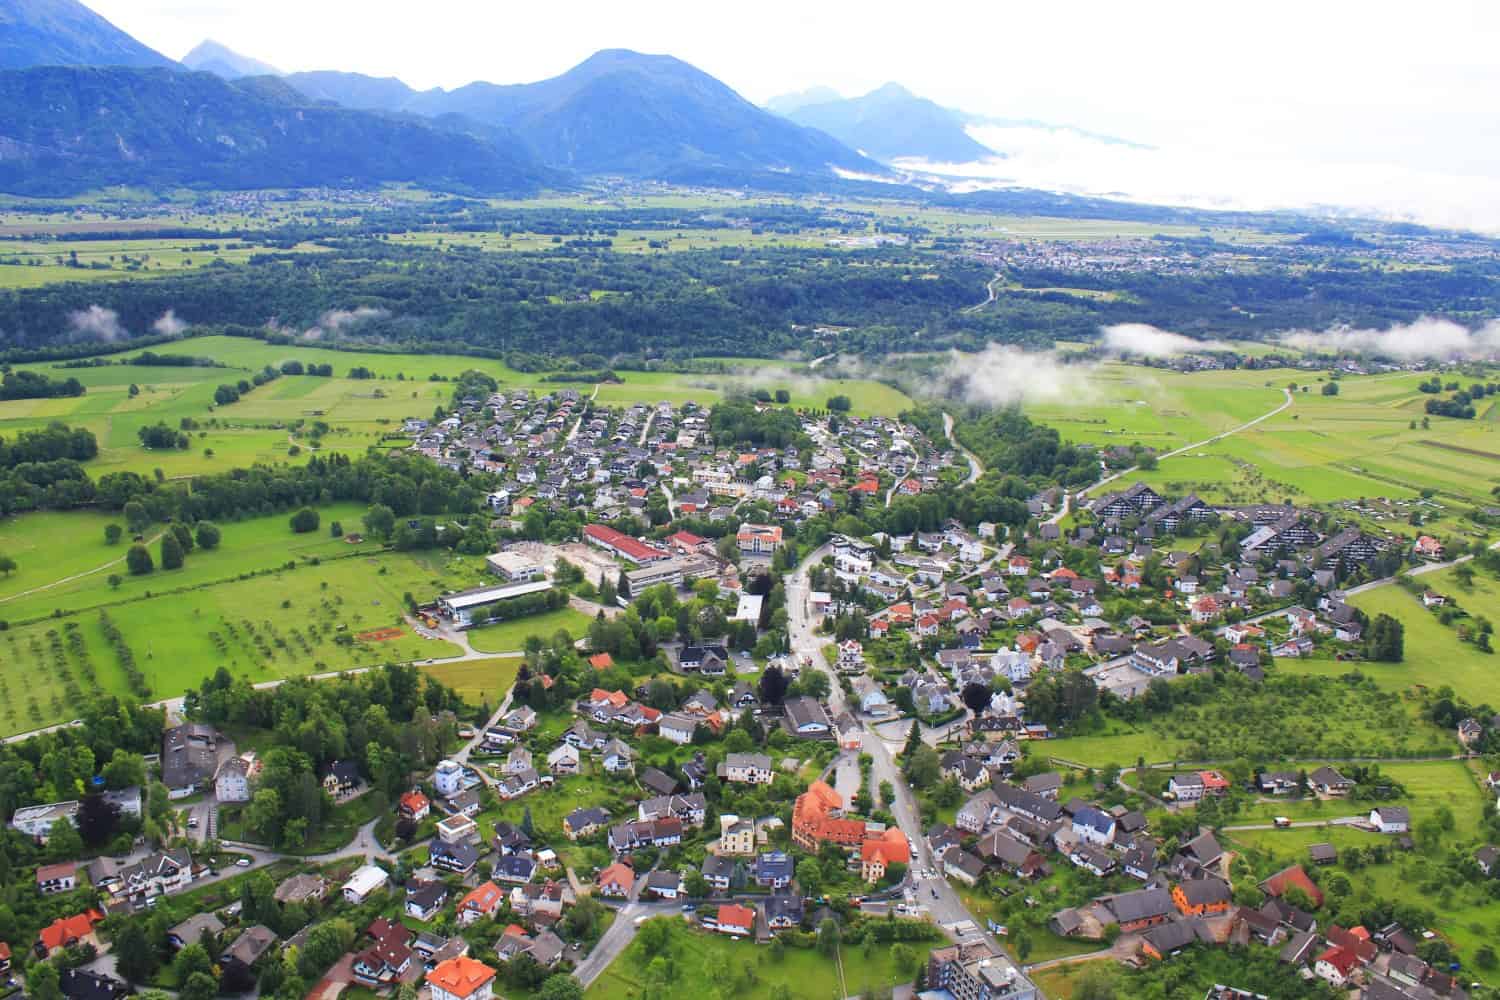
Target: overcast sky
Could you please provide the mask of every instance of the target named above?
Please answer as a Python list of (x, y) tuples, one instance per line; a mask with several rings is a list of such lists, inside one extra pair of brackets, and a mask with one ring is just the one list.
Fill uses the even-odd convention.
[[(453, 87), (475, 80), (527, 82), (558, 74), (603, 47), (674, 54), (719, 78), (754, 102), (821, 83), (852, 96), (893, 80), (941, 103), (991, 115), (1068, 124), (1196, 156), (1258, 157), (1312, 167), (1455, 178), (1459, 184), (1500, 179), (1500, 4), (1490, 0), (1262, 0), (1255, 2), (1053, 0), (1046, 4), (864, 0), (774, 0), (734, 5), (683, 0), (525, 2), (487, 0), (86, 0), (92, 8), (152, 47), (176, 59), (206, 36), (286, 70), (339, 69), (399, 77), (415, 87)], [(1493, 185), (1476, 188), (1477, 197), (1500, 194)]]

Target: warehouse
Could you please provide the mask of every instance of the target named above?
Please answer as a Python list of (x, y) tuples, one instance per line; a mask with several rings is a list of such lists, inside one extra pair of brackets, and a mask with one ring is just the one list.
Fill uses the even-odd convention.
[(478, 622), (486, 621), (491, 617), (489, 609), (506, 601), (527, 595), (545, 592), (551, 589), (551, 582), (541, 581), (508, 584), (501, 586), (471, 589), (439, 598), (437, 603), (443, 614), (450, 619), (456, 627), (467, 628)]

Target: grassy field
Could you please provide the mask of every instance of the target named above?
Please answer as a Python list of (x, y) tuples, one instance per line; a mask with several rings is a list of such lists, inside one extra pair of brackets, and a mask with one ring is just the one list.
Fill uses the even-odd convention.
[[(264, 573), (212, 586), (199, 585), (168, 593), (163, 585), (106, 607), (0, 632), (0, 731), (20, 732), (73, 717), (78, 696), (94, 688), (125, 695), (129, 690), (118, 649), (107, 642), (101, 611), (117, 626), (154, 699), (178, 696), (222, 666), (252, 682), (400, 661), (457, 656), (460, 651), (450, 643), (420, 638), (401, 625), (403, 594), (444, 590), (451, 579), (446, 564), (403, 553), (375, 553)], [(388, 626), (403, 627), (400, 636), (382, 641), (364, 641), (358, 635)]]
[[(139, 598), (150, 592), (191, 587), (284, 566), (288, 561), (333, 560), (363, 550), (377, 550), (372, 541), (355, 546), (330, 535), (329, 526), (337, 520), (350, 532), (358, 531), (365, 506), (351, 503), (319, 507), (322, 523), (318, 531), (298, 535), (290, 530), (288, 514), (221, 524), (221, 544), (214, 550), (193, 549), (180, 570), (160, 569), (159, 545), (149, 545), (158, 568), (147, 576), (131, 577), (122, 568), (129, 538), (113, 546), (105, 543), (104, 526), (122, 523), (120, 518), (92, 511), (42, 512), (0, 521), (0, 549), (16, 559), (20, 569), (0, 581), (0, 617), (22, 621), (61, 610), (72, 611)], [(155, 525), (146, 536), (154, 540), (164, 529)], [(117, 587), (109, 583), (113, 574), (123, 578)]]
[(575, 639), (580, 638), (586, 633), (591, 621), (588, 616), (571, 608), (561, 608), (554, 611), (472, 629), (467, 634), (470, 644), (478, 651), (488, 653), (507, 653), (523, 650), (527, 637), (538, 636), (548, 640), (559, 630), (565, 630)]
[[(731, 940), (723, 936), (690, 929), (686, 922), (669, 916), (673, 928), (668, 949), (674, 973), (663, 989), (652, 994), (664, 1000), (685, 1000), (702, 996), (705, 985), (717, 987), (726, 995), (739, 992), (747, 969), (754, 971), (755, 985), (747, 987), (748, 995), (766, 996), (774, 986), (785, 984), (798, 1000), (822, 1000), (870, 992), (871, 988), (910, 982), (916, 970), (895, 970), (890, 946), (853, 946), (842, 949), (839, 963), (827, 959), (815, 950), (789, 948), (780, 962), (773, 961), (767, 950), (750, 941)], [(632, 944), (585, 993), (588, 1000), (628, 1000), (639, 995), (647, 963), (637, 942)], [(926, 947), (915, 943), (907, 947), (924, 956)]]
[[(1360, 670), (1393, 690), (1420, 684), (1432, 688), (1449, 684), (1457, 694), (1476, 703), (1500, 700), (1500, 659), (1458, 639), (1454, 626), (1443, 626), (1435, 613), (1423, 607), (1418, 597), (1393, 584), (1357, 594), (1349, 601), (1372, 617), (1383, 612), (1398, 618), (1404, 625), (1405, 660), (1398, 664), (1361, 663)], [(1422, 576), (1424, 584), (1446, 594), (1451, 594), (1471, 613), (1500, 621), (1500, 584), (1478, 573), (1472, 591), (1463, 590), (1449, 572)], [(1296, 661), (1287, 661), (1289, 670), (1302, 669)]]
[(468, 702), (476, 706), (487, 703), (498, 704), (513, 684), (523, 661), (519, 656), (478, 660), (469, 660), (445, 664), (429, 664), (421, 667), (426, 674), (453, 689)]

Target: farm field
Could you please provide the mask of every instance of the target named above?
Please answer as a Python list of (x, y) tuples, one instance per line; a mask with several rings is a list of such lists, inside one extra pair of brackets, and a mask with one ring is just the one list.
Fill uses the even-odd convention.
[[(0, 522), (0, 549), (15, 558), (20, 569), (0, 581), (0, 617), (12, 621), (35, 619), (59, 609), (70, 611), (131, 600), (146, 594), (228, 580), (243, 574), (284, 566), (288, 561), (327, 560), (350, 555), (359, 548), (329, 534), (329, 525), (338, 520), (348, 532), (359, 532), (364, 505), (349, 503), (320, 507), (320, 530), (299, 535), (290, 531), (288, 514), (221, 523), (221, 543), (215, 550), (193, 549), (180, 570), (161, 569), (159, 544), (153, 542), (165, 528), (157, 524), (147, 531), (156, 571), (144, 576), (129, 576), (122, 565), (130, 540), (111, 546), (105, 543), (104, 527), (111, 523), (123, 525), (122, 517), (94, 511), (34, 512)], [(364, 542), (364, 550), (379, 550), (375, 542)], [(108, 581), (113, 574), (122, 578), (116, 587)]]
[(585, 635), (592, 620), (586, 615), (567, 606), (553, 611), (471, 629), (466, 633), (469, 643), (477, 651), (488, 653), (507, 653), (523, 650), (527, 637), (538, 636), (549, 641), (558, 630), (566, 630), (575, 640)]
[[(1500, 701), (1500, 665), (1495, 654), (1482, 653), (1475, 645), (1459, 640), (1454, 627), (1442, 625), (1435, 613), (1423, 607), (1418, 597), (1393, 584), (1358, 593), (1349, 601), (1372, 617), (1383, 612), (1397, 618), (1404, 624), (1405, 660), (1399, 664), (1361, 663), (1359, 669), (1385, 687), (1395, 688), (1421, 684), (1433, 689), (1446, 684), (1471, 702)], [(1449, 572), (1421, 576), (1423, 583), (1444, 594), (1452, 594), (1470, 613), (1500, 620), (1500, 585), (1476, 572), (1473, 592), (1464, 591)], [(1287, 662), (1288, 670), (1304, 669), (1294, 661)]]
[[(264, 247), (234, 239), (168, 238), (149, 236), (136, 239), (115, 237), (95, 240), (8, 239), (0, 242), (0, 288), (24, 288), (64, 282), (118, 281), (167, 275), (209, 267), (244, 264), (255, 253), (266, 252)], [(309, 244), (299, 244), (291, 249), (297, 252), (320, 252), (322, 248)]]
[[(1488, 488), (1500, 471), (1500, 429), (1487, 420), (1457, 420), (1431, 416), (1428, 428), (1421, 427), (1427, 396), (1416, 389), (1424, 374), (1408, 373), (1341, 378), (1337, 396), (1323, 396), (1306, 371), (1242, 373), (1268, 377), (1278, 387), (1292, 381), (1311, 388), (1294, 393), (1294, 406), (1248, 430), (1166, 462), (1140, 479), (1177, 493), (1191, 487), (1212, 500), (1251, 502), (1274, 498), (1314, 504), (1376, 496), (1410, 502), (1425, 489), (1435, 490), (1439, 501), (1488, 502)], [(1370, 519), (1371, 527), (1400, 530), (1406, 527), (1404, 514)]]
[[(0, 635), (0, 731), (14, 733), (69, 719), (82, 692), (96, 688), (124, 696), (132, 690), (120, 652), (127, 649), (150, 700), (179, 696), (221, 666), (253, 682), (411, 660), (457, 656), (461, 651), (447, 641), (421, 639), (402, 625), (403, 594), (444, 590), (443, 567), (404, 553), (375, 553), (274, 571), (213, 586), (196, 586), (173, 592), (153, 591), (107, 607), (11, 628)], [(393, 638), (363, 641), (359, 635), (399, 627)], [(119, 643), (112, 644), (106, 635), (106, 620), (119, 630)]]
[(427, 675), (453, 689), (467, 702), (476, 706), (485, 704), (498, 705), (514, 682), (524, 659), (519, 657), (499, 657), (491, 659), (470, 660), (448, 663), (424, 664), (421, 668)]
[[(1375, 802), (1340, 799), (1321, 800), (1311, 797), (1300, 800), (1289, 798), (1271, 798), (1245, 805), (1226, 823), (1230, 826), (1270, 822), (1275, 816), (1285, 816), (1299, 822), (1367, 814), (1374, 805), (1408, 806), (1414, 826), (1446, 805), (1455, 815), (1454, 836), (1460, 839), (1477, 835), (1478, 821), (1488, 796), (1483, 794), (1473, 774), (1463, 761), (1439, 760), (1431, 761), (1380, 762), (1381, 775), (1404, 786), (1407, 792), (1405, 797)], [(1311, 832), (1303, 829), (1244, 832), (1236, 836), (1256, 837), (1265, 832), (1267, 843), (1282, 843), (1278, 838)], [(1304, 768), (1310, 773), (1325, 763), (1319, 759), (1267, 766), (1277, 770), (1296, 771)], [(1326, 836), (1312, 838), (1311, 843), (1321, 842)], [(1350, 765), (1333, 764), (1337, 768), (1346, 768)]]
[[(749, 966), (758, 980), (751, 993), (764, 997), (776, 986), (784, 983), (798, 1000), (823, 1000), (830, 997), (867, 994), (871, 988), (909, 982), (916, 970), (895, 970), (890, 946), (844, 946), (840, 955), (844, 978), (840, 983), (839, 965), (812, 949), (787, 948), (782, 962), (772, 961), (766, 949), (753, 943), (695, 930), (677, 917), (664, 917), (673, 923), (669, 949), (675, 974), (655, 995), (665, 1000), (683, 1000), (702, 996), (705, 984), (717, 984), (730, 993)], [(626, 1000), (639, 995), (647, 964), (638, 941), (632, 943), (585, 993), (587, 1000)], [(907, 946), (922, 957), (931, 946), (914, 942)], [(726, 971), (731, 979), (725, 983), (714, 975), (714, 970)]]

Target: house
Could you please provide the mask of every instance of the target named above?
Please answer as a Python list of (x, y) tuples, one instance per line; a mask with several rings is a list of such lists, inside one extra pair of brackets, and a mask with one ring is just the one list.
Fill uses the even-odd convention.
[(537, 862), (533, 855), (522, 853), (511, 853), (495, 860), (492, 867), (492, 874), (495, 881), (513, 885), (523, 885), (531, 881), (536, 872)]
[(1161, 888), (1151, 888), (1105, 897), (1101, 901), (1114, 918), (1122, 932), (1128, 933), (1140, 931), (1165, 922), (1177, 912), (1176, 906), (1171, 893)]
[(747, 819), (743, 819), (733, 814), (720, 814), (720, 836), (715, 852), (722, 855), (753, 855), (756, 850), (756, 837), (754, 821)]
[(214, 727), (195, 723), (189, 723), (169, 728), (163, 732), (160, 764), (162, 780), (168, 789), (170, 799), (182, 798), (194, 794), (198, 787), (211, 781), (218, 768), (218, 747), (223, 738)]
[(137, 898), (166, 893), (181, 888), (191, 882), (193, 877), (192, 860), (185, 847), (166, 851), (159, 851), (134, 864), (118, 870), (118, 883), (111, 889), (117, 896)]
[(1181, 775), (1175, 775), (1168, 781), (1168, 791), (1173, 799), (1180, 802), (1195, 802), (1202, 799), (1205, 792), (1203, 779), (1196, 773)]
[(485, 964), (467, 956), (457, 956), (439, 963), (427, 974), (426, 979), (432, 1000), (492, 1000), (495, 971)]
[(727, 892), (734, 882), (739, 871), (739, 864), (734, 858), (722, 855), (710, 854), (705, 857), (700, 870), (705, 880), (713, 890)]
[(756, 884), (764, 888), (780, 889), (789, 886), (794, 876), (794, 859), (784, 852), (779, 851), (761, 852), (756, 858), (754, 869), (754, 877)]
[(1344, 948), (1333, 945), (1317, 956), (1313, 968), (1314, 974), (1336, 988), (1345, 986), (1349, 978), (1358, 966), (1359, 962), (1356, 955)]
[(595, 834), (608, 823), (609, 816), (602, 808), (594, 807), (575, 810), (563, 819), (563, 830), (570, 841)]
[(360, 775), (357, 762), (350, 760), (335, 760), (325, 767), (322, 778), (322, 784), (325, 791), (335, 799), (346, 798), (358, 788), (360, 781)]
[(429, 843), (429, 863), (435, 868), (466, 875), (473, 869), (479, 858), (479, 850), (476, 844), (469, 841), (450, 843), (439, 840), (434, 840)]
[(957, 846), (949, 847), (942, 857), (943, 871), (948, 876), (956, 879), (972, 887), (977, 884), (985, 869), (985, 863), (983, 859)]
[(572, 744), (565, 742), (549, 753), (546, 759), (549, 770), (553, 775), (565, 775), (576, 774), (579, 769), (581, 758), (578, 748)]
[(1186, 916), (1200, 916), (1225, 912), (1231, 904), (1231, 893), (1228, 885), (1216, 878), (1205, 878), (1186, 881), (1174, 886), (1172, 890), (1173, 901), (1179, 912)]
[(68, 861), (54, 864), (39, 866), (36, 872), (35, 881), (38, 891), (44, 895), (69, 891), (76, 887), (78, 866), (76, 862)]
[(622, 862), (615, 862), (602, 870), (596, 879), (595, 885), (600, 895), (612, 898), (627, 898), (633, 890), (636, 876), (632, 867)]
[(494, 915), (505, 902), (505, 890), (493, 881), (488, 881), (480, 884), (460, 899), (456, 907), (456, 918), (459, 926), (466, 926), (486, 917)]
[(425, 794), (417, 790), (413, 790), (402, 794), (398, 801), (398, 814), (403, 818), (415, 822), (420, 822), (430, 814), (430, 802)]
[(799, 927), (804, 917), (803, 899), (800, 895), (777, 892), (766, 898), (762, 906), (768, 928), (773, 931)]
[(739, 527), (736, 537), (737, 544), (741, 553), (751, 555), (771, 555), (782, 543), (782, 530), (780, 526), (745, 523)]
[(409, 883), (403, 908), (406, 916), (424, 922), (431, 920), (446, 905), (449, 893), (446, 885), (440, 882), (423, 882), (419, 883)]
[(678, 789), (678, 780), (655, 767), (648, 767), (640, 776), (638, 780), (643, 788), (658, 795), (670, 795)]
[(478, 824), (470, 817), (461, 813), (445, 817), (436, 824), (436, 833), (438, 841), (450, 845), (477, 843), (479, 836)]
[(1328, 797), (1336, 797), (1345, 796), (1354, 788), (1355, 782), (1345, 777), (1335, 769), (1325, 765), (1315, 770), (1309, 777), (1309, 783), (1318, 795)]
[(241, 757), (228, 757), (218, 768), (214, 776), (214, 789), (216, 799), (220, 802), (248, 802), (250, 798), (250, 782), (251, 766), (250, 762)]
[(390, 879), (385, 870), (373, 865), (364, 865), (357, 869), (342, 887), (342, 892), (345, 899), (352, 904), (359, 905), (374, 892), (384, 888)]
[(1141, 942), (1141, 952), (1153, 960), (1162, 961), (1175, 956), (1187, 947), (1195, 943), (1216, 943), (1213, 934), (1202, 920), (1196, 918), (1156, 926), (1145, 932)]
[(320, 876), (303, 873), (299, 873), (286, 878), (276, 886), (272, 897), (279, 903), (286, 904), (311, 902), (320, 900), (327, 894), (328, 882)]
[(838, 644), (837, 649), (836, 669), (842, 673), (862, 673), (865, 669), (862, 645), (858, 640), (848, 639)]
[(1474, 718), (1467, 718), (1462, 720), (1457, 724), (1456, 731), (1457, 738), (1461, 745), (1467, 748), (1478, 742), (1484, 736), (1484, 730), (1481, 724)]
[(697, 717), (676, 713), (670, 713), (662, 716), (658, 722), (658, 732), (663, 738), (680, 745), (685, 745), (692, 742), (698, 723)]
[(638, 819), (643, 822), (666, 817), (674, 817), (680, 820), (685, 827), (697, 828), (702, 826), (706, 817), (707, 803), (705, 796), (701, 793), (692, 793), (685, 795), (676, 794), (643, 800), (637, 806)]
[(59, 975), (59, 989), (62, 996), (69, 1000), (121, 1000), (134, 994), (131, 988), (127, 983), (108, 975), (81, 968), (64, 968)]
[(1492, 876), (1500, 873), (1500, 849), (1493, 845), (1488, 845), (1477, 850), (1475, 854), (1476, 864), (1485, 875)]
[(1110, 815), (1092, 807), (1085, 807), (1074, 814), (1072, 822), (1072, 830), (1080, 840), (1100, 846), (1107, 845), (1113, 841), (1116, 830), (1116, 820)]
[(809, 696), (799, 696), (785, 700), (784, 709), (789, 726), (795, 735), (814, 738), (825, 736), (830, 732), (830, 723), (821, 705)]
[(720, 778), (733, 783), (770, 784), (773, 779), (772, 760), (769, 755), (752, 753), (729, 753), (719, 767), (718, 772)]
[(1405, 833), (1409, 831), (1410, 822), (1408, 809), (1404, 807), (1394, 807), (1389, 806), (1373, 808), (1369, 815), (1369, 823), (1380, 833)]
[(198, 913), (170, 928), (167, 933), (168, 942), (173, 949), (179, 950), (188, 945), (198, 943), (207, 935), (216, 936), (224, 931), (225, 926), (215, 913)]
[(1109, 854), (1088, 844), (1080, 843), (1073, 848), (1067, 855), (1069, 860), (1076, 866), (1086, 870), (1098, 877), (1102, 877), (1112, 872), (1116, 866), (1115, 858)]
[(396, 982), (405, 976), (413, 961), (412, 944), (416, 936), (403, 925), (384, 917), (374, 920), (366, 932), (374, 940), (370, 946), (356, 955), (350, 968), (356, 981), (372, 988)]
[(648, 874), (644, 890), (657, 898), (666, 899), (676, 899), (685, 893), (682, 876), (677, 871), (657, 870)]
[(1279, 899), (1294, 887), (1306, 896), (1314, 908), (1322, 907), (1324, 900), (1324, 895), (1317, 885), (1313, 882), (1301, 865), (1292, 865), (1274, 874), (1260, 884), (1261, 890), (1271, 897)]
[(601, 761), (605, 771), (612, 774), (625, 773), (634, 773), (634, 752), (630, 746), (618, 739), (611, 739), (603, 748)]
[(79, 944), (91, 944), (97, 948), (99, 943), (95, 930), (96, 925), (104, 919), (104, 914), (95, 909), (91, 908), (75, 915), (56, 919), (38, 933), (37, 954), (49, 957), (68, 947)]
[(868, 836), (860, 846), (861, 876), (867, 883), (874, 883), (885, 876), (889, 867), (895, 864), (908, 865), (910, 861), (910, 848), (905, 834), (897, 827), (889, 827), (877, 834)]
[(730, 903), (720, 906), (713, 917), (707, 917), (703, 920), (704, 926), (721, 933), (736, 937), (750, 936), (754, 929), (756, 915), (754, 910), (748, 907)]

